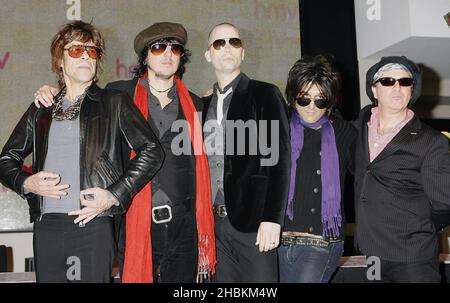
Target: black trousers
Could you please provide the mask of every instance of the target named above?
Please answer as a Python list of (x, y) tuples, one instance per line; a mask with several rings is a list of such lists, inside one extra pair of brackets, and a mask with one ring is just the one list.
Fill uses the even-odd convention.
[(216, 283), (278, 283), (278, 274), (277, 257), (276, 248), (267, 252), (259, 252), (259, 248), (255, 245), (257, 233), (241, 233), (232, 226), (227, 217), (219, 217), (215, 215), (215, 227), (217, 258), (216, 273), (213, 277), (212, 281)]
[[(152, 243), (152, 258), (154, 278), (154, 282), (159, 283), (196, 283), (198, 260), (197, 229), (196, 224), (195, 209), (192, 208), (188, 211), (175, 212), (171, 221), (166, 223), (158, 224), (152, 223), (151, 231)], [(120, 276), (123, 275), (126, 233), (125, 229), (126, 225), (126, 215), (116, 217), (116, 229), (118, 245), (118, 258), (120, 269)]]
[(192, 209), (188, 212), (176, 214), (170, 222), (159, 224), (152, 223), (151, 231), (152, 235), (153, 269), (155, 278), (154, 281), (160, 283), (196, 283), (198, 263), (198, 252), (196, 223), (194, 210)]
[(441, 283), (441, 277), (439, 271), (439, 262), (437, 258), (427, 261), (410, 263), (396, 262), (391, 261), (381, 260), (381, 266), (380, 270), (381, 274), (381, 281), (379, 282), (386, 283)]
[(69, 216), (66, 214), (55, 214), (44, 214), (41, 221), (34, 223), (33, 245), (36, 275), (37, 283), (93, 282), (111, 282), (112, 263), (115, 255), (115, 247), (113, 233), (112, 218), (107, 217), (95, 218), (83, 227), (73, 223), (75, 216)]

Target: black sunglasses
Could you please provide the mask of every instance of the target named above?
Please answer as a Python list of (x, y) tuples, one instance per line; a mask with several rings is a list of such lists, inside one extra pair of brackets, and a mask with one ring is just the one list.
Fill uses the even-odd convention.
[(208, 49), (212, 46), (215, 48), (213, 49), (219, 50), (226, 45), (226, 41), (228, 40), (228, 43), (235, 48), (239, 48), (242, 47), (242, 43), (241, 39), (237, 38), (227, 38), (223, 39), (219, 39), (215, 40), (212, 44), (209, 45)]
[(183, 55), (185, 50), (183, 45), (176, 43), (155, 43), (150, 46), (150, 50), (152, 54), (158, 56), (163, 54), (166, 50), (169, 45), (171, 48), (172, 53), (176, 56), (181, 56)]
[[(330, 106), (330, 102), (327, 99), (323, 98), (318, 98), (320, 99), (313, 99), (315, 105), (318, 109), (322, 109), (326, 108)], [(296, 102), (299, 106), (304, 107), (308, 106), (311, 103), (312, 99), (304, 97), (299, 97), (295, 99)]]
[(412, 78), (410, 78), (406, 77), (397, 79), (392, 77), (382, 77), (374, 82), (375, 85), (378, 81), (382, 86), (388, 86), (386, 87), (394, 86), (397, 81), (398, 81), (400, 86), (405, 87), (407, 87), (412, 86), (414, 82)]

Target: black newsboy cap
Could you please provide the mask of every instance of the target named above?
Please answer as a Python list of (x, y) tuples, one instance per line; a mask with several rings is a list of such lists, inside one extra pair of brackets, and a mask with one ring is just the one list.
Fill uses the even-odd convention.
[(374, 96), (371, 88), (373, 83), (374, 76), (378, 70), (387, 64), (392, 63), (397, 63), (402, 65), (406, 67), (410, 72), (414, 80), (413, 89), (410, 102), (411, 104), (415, 102), (419, 97), (421, 93), (422, 79), (422, 75), (419, 67), (415, 63), (404, 56), (390, 56), (386, 57), (382, 57), (380, 61), (374, 65), (367, 71), (366, 78), (366, 93), (367, 95), (373, 103), (376, 102), (376, 98)]
[(149, 44), (160, 39), (167, 38), (173, 38), (177, 40), (182, 44), (185, 45), (187, 41), (187, 33), (185, 29), (182, 25), (178, 23), (166, 22), (158, 22), (145, 29), (138, 34), (135, 38), (134, 43), (134, 48), (136, 53), (138, 54)]

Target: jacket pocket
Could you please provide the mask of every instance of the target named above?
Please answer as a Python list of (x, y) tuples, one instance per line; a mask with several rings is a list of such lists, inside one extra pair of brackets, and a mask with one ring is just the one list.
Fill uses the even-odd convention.
[(100, 178), (104, 180), (105, 182), (105, 187), (106, 187), (116, 182), (120, 177), (120, 175), (107, 154), (103, 153), (101, 157), (99, 159), (97, 165), (97, 170)]
[(398, 212), (414, 217), (418, 217), (419, 216), (419, 212), (416, 208), (416, 206), (413, 200), (413, 199), (408, 200), (397, 198), (396, 199), (395, 195), (391, 195), (391, 196), (387, 201), (391, 207), (395, 208)]

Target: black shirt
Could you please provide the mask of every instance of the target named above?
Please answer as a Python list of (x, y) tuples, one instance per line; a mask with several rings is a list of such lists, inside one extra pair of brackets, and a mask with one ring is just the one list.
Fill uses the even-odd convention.
[(295, 183), (293, 211), (294, 216), (293, 222), (286, 216), (285, 225), (287, 230), (305, 232), (313, 234), (322, 235), (321, 210), (321, 177), (320, 173), (321, 161), (321, 129), (316, 130), (309, 128), (304, 128), (304, 144), (300, 156), (297, 161), (297, 166)]
[(142, 81), (147, 90), (148, 100), (149, 119), (152, 119), (155, 125), (159, 132), (159, 138), (161, 139), (165, 132), (171, 129), (172, 124), (176, 119), (178, 114), (179, 106), (179, 98), (176, 90), (176, 86), (174, 84), (168, 92), (168, 97), (172, 100), (162, 109), (161, 104), (158, 98), (152, 94), (147, 81)]
[[(297, 162), (296, 180), (294, 194), (294, 203), (293, 222), (286, 215), (285, 220), (284, 230), (305, 232), (317, 235), (322, 235), (323, 231), (321, 217), (321, 129), (316, 130), (308, 128), (304, 128), (304, 142), (302, 151)], [(357, 135), (356, 129), (348, 122), (340, 118), (335, 117), (332, 124), (334, 131), (339, 160), (341, 195), (343, 198), (344, 191), (344, 184), (346, 176), (349, 170), (352, 171), (354, 156), (354, 148)], [(345, 219), (343, 200), (341, 197), (341, 205), (342, 225), (340, 237), (343, 238)]]

